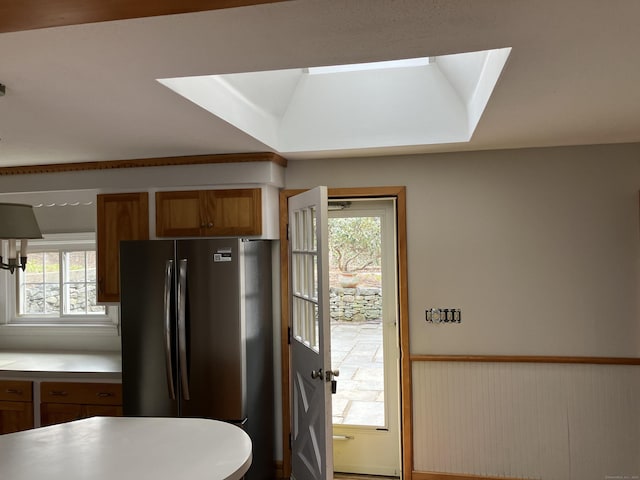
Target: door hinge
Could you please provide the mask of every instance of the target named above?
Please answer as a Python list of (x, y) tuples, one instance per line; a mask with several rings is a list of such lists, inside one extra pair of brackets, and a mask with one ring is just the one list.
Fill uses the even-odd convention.
[(288, 328), (287, 338), (288, 340), (288, 344), (291, 344), (291, 337), (292, 333), (290, 325)]
[(289, 434), (289, 450), (292, 450), (292, 434)]
[(290, 227), (289, 223), (287, 223), (286, 228), (286, 240), (289, 240), (290, 236)]

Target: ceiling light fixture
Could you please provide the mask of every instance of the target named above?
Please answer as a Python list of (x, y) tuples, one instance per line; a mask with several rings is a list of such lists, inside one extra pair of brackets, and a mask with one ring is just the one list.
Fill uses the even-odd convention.
[[(19, 268), (25, 270), (27, 262), (27, 257), (28, 239), (34, 239), (43, 238), (38, 225), (31, 205), (23, 204), (0, 203), (0, 240), (8, 240), (8, 258), (6, 264), (0, 254), (0, 269), (9, 270), (12, 274)], [(21, 241), (17, 249), (17, 240)]]
[(308, 73), (313, 75), (320, 74), (325, 74), (346, 72), (375, 70), (425, 66), (431, 63), (431, 57), (421, 57), (419, 58), (415, 58), (395, 60), (376, 62), (328, 66), (308, 67)]

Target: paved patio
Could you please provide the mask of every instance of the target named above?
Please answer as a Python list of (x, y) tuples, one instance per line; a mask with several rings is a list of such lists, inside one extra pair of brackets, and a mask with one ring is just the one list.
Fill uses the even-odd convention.
[(382, 322), (378, 320), (365, 322), (331, 322), (331, 333), (332, 367), (340, 371), (337, 386), (337, 393), (333, 395), (333, 424), (370, 425), (384, 426), (384, 387), (382, 333)]

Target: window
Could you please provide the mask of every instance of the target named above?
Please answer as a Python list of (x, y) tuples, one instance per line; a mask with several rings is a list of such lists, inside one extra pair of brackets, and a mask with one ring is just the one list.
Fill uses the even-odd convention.
[(67, 324), (105, 324), (112, 323), (105, 306), (97, 305), (97, 287), (95, 242), (92, 235), (77, 235), (58, 235), (32, 242), (25, 272), (18, 270), (15, 280), (15, 311), (13, 323), (31, 323), (60, 325)]
[(105, 314), (105, 307), (96, 305), (96, 282), (95, 251), (81, 251), (58, 250), (31, 253), (25, 272), (19, 272), (18, 279), (19, 286), (18, 305), (18, 315), (52, 315), (62, 317), (66, 315), (86, 315)]

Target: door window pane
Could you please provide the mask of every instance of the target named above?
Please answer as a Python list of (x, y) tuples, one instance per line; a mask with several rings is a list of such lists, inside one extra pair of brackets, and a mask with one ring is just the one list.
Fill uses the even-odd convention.
[(317, 352), (319, 351), (319, 338), (318, 331), (319, 327), (318, 310), (318, 270), (317, 245), (315, 241), (316, 215), (315, 209), (307, 208), (296, 211), (293, 216), (293, 223), (290, 227), (295, 233), (292, 240), (291, 265), (291, 281), (293, 297), (292, 314), (293, 338)]

